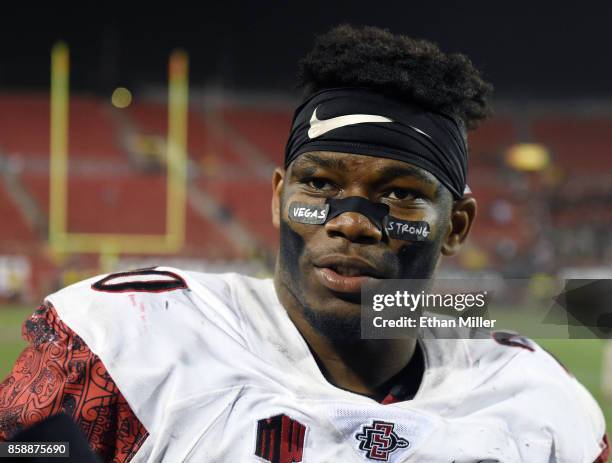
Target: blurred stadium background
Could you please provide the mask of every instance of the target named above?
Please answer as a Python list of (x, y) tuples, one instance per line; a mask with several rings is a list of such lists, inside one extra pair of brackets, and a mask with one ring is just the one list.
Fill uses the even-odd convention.
[[(470, 186), (479, 203), (479, 216), (468, 244), (457, 258), (444, 262), (445, 270), (534, 279), (546, 275), (602, 275), (612, 269), (612, 64), (603, 64), (595, 44), (604, 39), (597, 25), (601, 15), (593, 14), (579, 31), (569, 10), (559, 10), (553, 22), (544, 10), (498, 12), (494, 18), (484, 11), (414, 6), (399, 20), (392, 9), (382, 15), (360, 7), (350, 14), (329, 5), (326, 18), (304, 18), (282, 6), (265, 13), (258, 9), (231, 12), (231, 6), (218, 6), (196, 20), (183, 13), (153, 16), (136, 25), (123, 18), (98, 17), (84, 24), (67, 18), (50, 22), (44, 12), (30, 18), (29, 34), (20, 29), (23, 12), (10, 12), (3, 20), (2, 43), (13, 43), (0, 58), (0, 214), (3, 219), (0, 236), (0, 378), (6, 374), (22, 347), (18, 326), (44, 296), (68, 284), (100, 272), (162, 264), (205, 271), (238, 271), (262, 276), (271, 274), (278, 239), (270, 218), (271, 171), (282, 159), (293, 110), (299, 98), (291, 88), (296, 61), (308, 48), (314, 34), (340, 22), (369, 23), (438, 42), (443, 50), (466, 52), (497, 88), (495, 117), (470, 136)], [(167, 156), (168, 112), (167, 61), (171, 51), (181, 46), (190, 58), (184, 242), (176, 252), (154, 254), (122, 250), (109, 244), (99, 252), (67, 252), (49, 243), (51, 117), (50, 88), (50, 48), (62, 38), (71, 49), (71, 87), (68, 126), (69, 171), (65, 206), (67, 232), (82, 234), (165, 234), (167, 223)], [(542, 342), (580, 378), (612, 417), (612, 407), (602, 388), (603, 340), (551, 340)]]

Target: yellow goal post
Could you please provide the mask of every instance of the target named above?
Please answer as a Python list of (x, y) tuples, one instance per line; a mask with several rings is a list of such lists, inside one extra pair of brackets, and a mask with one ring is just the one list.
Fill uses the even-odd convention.
[(187, 179), (187, 131), (188, 109), (188, 58), (186, 53), (180, 50), (174, 51), (169, 57), (167, 156), (167, 170), (166, 233), (162, 235), (138, 234), (73, 233), (68, 230), (67, 212), (68, 198), (68, 163), (69, 153), (68, 144), (69, 122), (69, 51), (66, 43), (58, 43), (52, 48), (51, 59), (51, 103), (50, 126), (50, 165), (49, 242), (52, 251), (57, 255), (72, 253), (98, 253), (102, 256), (115, 256), (121, 253), (146, 254), (161, 254), (178, 252), (184, 246), (185, 234)]

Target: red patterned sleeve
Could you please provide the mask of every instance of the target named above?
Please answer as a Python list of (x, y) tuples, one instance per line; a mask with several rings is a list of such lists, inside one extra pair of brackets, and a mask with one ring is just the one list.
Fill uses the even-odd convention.
[(62, 412), (72, 416), (87, 438), (91, 447), (105, 462), (128, 463), (149, 434), (134, 414), (99, 358), (88, 347), (79, 336), (60, 320), (56, 311), (50, 304), (41, 305), (23, 325), (22, 335), (29, 343), (17, 360), (10, 374), (0, 385), (0, 441), (8, 439), (17, 432), (49, 416)]
[(610, 445), (609, 441), (608, 436), (606, 433), (603, 437), (601, 445), (602, 449), (601, 453), (594, 463), (607, 463), (610, 455)]

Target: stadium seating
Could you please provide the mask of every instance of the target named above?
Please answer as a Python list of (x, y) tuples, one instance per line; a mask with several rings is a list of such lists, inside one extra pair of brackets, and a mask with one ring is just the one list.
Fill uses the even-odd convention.
[(72, 99), (70, 105), (69, 138), (69, 148), (71, 156), (106, 159), (125, 163), (126, 155), (119, 138), (121, 134), (112, 119), (112, 112), (117, 110), (108, 103), (97, 99), (80, 97)]
[[(165, 229), (165, 186), (163, 176), (139, 176), (114, 177), (88, 177), (70, 178), (68, 189), (68, 228), (71, 232), (80, 233), (139, 233), (162, 234)], [(49, 182), (45, 176), (26, 176), (24, 182), (36, 200), (41, 210), (48, 215)]]
[(483, 158), (499, 157), (502, 151), (517, 140), (517, 132), (514, 121), (508, 117), (501, 116), (489, 120), (484, 123), (475, 131), (470, 132), (468, 138), (470, 155), (472, 159), (479, 160)]
[(200, 180), (198, 184), (202, 190), (208, 193), (227, 209), (231, 211), (232, 215), (251, 231), (260, 242), (272, 248), (276, 246), (278, 242), (277, 232), (271, 224), (271, 181), (262, 181), (252, 180), (248, 182), (236, 180), (224, 180), (212, 179), (210, 180)]
[(0, 181), (0, 217), (4, 218), (0, 232), (0, 248), (2, 253), (12, 253), (17, 249), (22, 249), (35, 243), (40, 239), (31, 228), (19, 207), (8, 194), (4, 181)]
[(606, 162), (609, 166), (609, 157), (612, 152), (612, 117), (567, 117), (552, 116), (535, 120), (532, 127), (532, 133), (535, 139), (550, 147), (556, 163), (569, 175), (577, 174), (581, 175), (600, 174), (611, 170), (606, 168)]
[[(232, 146), (228, 141), (226, 134), (216, 132), (211, 129), (200, 111), (193, 110), (189, 111), (188, 141), (188, 151), (192, 160), (210, 175), (219, 173), (227, 175), (238, 172), (242, 172), (248, 175), (253, 173), (248, 162)], [(167, 109), (165, 105), (153, 103), (140, 103), (131, 106), (128, 111), (130, 118), (138, 132), (145, 135), (153, 135), (163, 137), (167, 136)]]
[(233, 128), (237, 131), (263, 154), (269, 157), (270, 160), (276, 164), (282, 164), (284, 156), (284, 152), (288, 134), (290, 128), (293, 115), (290, 110), (268, 110), (229, 108), (221, 112), (225, 123)]
[[(50, 107), (48, 94), (31, 94), (19, 95), (11, 94), (9, 95), (0, 95), (0, 151), (38, 157), (47, 157), (49, 152), (49, 119)], [(102, 102), (96, 98), (79, 96), (72, 98), (69, 107), (69, 153), (76, 158), (94, 158), (124, 160), (124, 153), (118, 141), (118, 134), (111, 115), (113, 109), (108, 103)]]
[(0, 152), (9, 153), (17, 153), (41, 156), (48, 156), (49, 148), (49, 94), (31, 94), (0, 94)]
[[(164, 234), (166, 229), (166, 194), (165, 177), (159, 176), (135, 175), (130, 176), (101, 178), (95, 177), (70, 179), (69, 184), (68, 215), (68, 231), (75, 233)], [(238, 252), (232, 244), (225, 236), (221, 227), (200, 216), (188, 204), (187, 209), (186, 237), (190, 255), (196, 250), (199, 256), (217, 259), (230, 259), (238, 257)], [(29, 176), (24, 178), (24, 182), (42, 211), (48, 215), (48, 179), (40, 176)]]

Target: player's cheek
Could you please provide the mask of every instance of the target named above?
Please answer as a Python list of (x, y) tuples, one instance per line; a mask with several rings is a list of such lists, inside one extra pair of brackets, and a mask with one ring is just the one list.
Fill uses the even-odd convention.
[(282, 204), (283, 210), (282, 208), (281, 215), (282, 219), (292, 232), (298, 235), (303, 239), (305, 243), (313, 239), (317, 232), (324, 228), (323, 226), (310, 224), (305, 224), (292, 221), (289, 217), (289, 207), (294, 202), (307, 202), (313, 204), (317, 204), (312, 199), (305, 195), (295, 194), (287, 195)]
[[(324, 235), (326, 234), (324, 226), (308, 224), (303, 224), (291, 221), (288, 216), (288, 212), (286, 209), (283, 213), (283, 220), (286, 226), (289, 230), (289, 234), (293, 235), (292, 241), (300, 242), (299, 249), (299, 254), (292, 257), (298, 260), (299, 278), (307, 290), (312, 290), (317, 286), (312, 259), (312, 255), (317, 255), (317, 245), (325, 239)], [(297, 246), (294, 246), (294, 254), (298, 253)]]
[(281, 253), (285, 266), (288, 270), (295, 281), (301, 280), (303, 285), (309, 278), (309, 274), (312, 273), (312, 263), (311, 258), (313, 245), (314, 247), (317, 241), (316, 236), (318, 231), (322, 230), (325, 227), (294, 222), (289, 219), (287, 210), (283, 210), (281, 217), (281, 228), (280, 232), (281, 244)]
[(317, 244), (321, 242), (323, 238), (321, 235), (325, 233), (324, 226), (299, 224), (294, 224), (293, 230), (302, 238), (304, 245), (303, 251), (300, 257), (300, 267), (303, 272), (313, 273), (313, 261), (312, 263), (313, 256), (319, 255), (321, 253), (317, 253)]
[[(446, 231), (448, 221), (445, 215), (446, 212), (441, 210), (434, 204), (412, 209), (406, 209), (402, 211), (392, 211), (391, 215), (405, 221), (424, 222), (428, 224), (429, 230), (428, 239), (424, 242), (420, 242), (419, 246), (427, 245), (427, 243), (437, 243)], [(401, 249), (411, 245), (411, 242), (395, 239), (389, 239), (389, 248), (396, 253)]]

